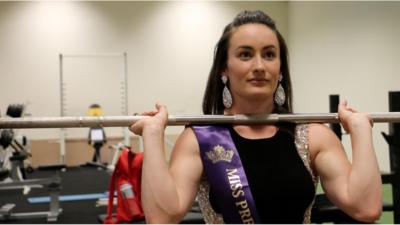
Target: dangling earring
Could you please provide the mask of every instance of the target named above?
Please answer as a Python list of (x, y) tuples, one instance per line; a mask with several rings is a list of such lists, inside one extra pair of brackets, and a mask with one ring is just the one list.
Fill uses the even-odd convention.
[(279, 79), (279, 81), (277, 89), (275, 93), (274, 100), (277, 105), (282, 106), (285, 102), (286, 95), (285, 97), (285, 92), (281, 84), (282, 78), (283, 80), (282, 74), (280, 74)]
[(232, 105), (232, 97), (230, 92), (228, 88), (227, 89), (227, 85), (228, 77), (226, 75), (222, 75), (221, 78), (222, 81), (224, 85), (223, 94), (222, 93), (223, 105), (226, 106), (224, 107), (229, 109)]

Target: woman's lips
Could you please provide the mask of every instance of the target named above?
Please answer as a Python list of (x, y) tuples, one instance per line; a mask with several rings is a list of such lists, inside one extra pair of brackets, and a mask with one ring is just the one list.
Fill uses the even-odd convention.
[(260, 86), (264, 85), (268, 82), (270, 82), (266, 79), (249, 79), (251, 80), (247, 80), (253, 85)]

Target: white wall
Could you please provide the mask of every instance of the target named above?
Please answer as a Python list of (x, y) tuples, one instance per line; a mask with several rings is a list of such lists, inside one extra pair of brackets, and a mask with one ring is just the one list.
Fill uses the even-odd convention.
[[(197, 114), (201, 112), (201, 100), (212, 59), (213, 48), (225, 25), (242, 9), (260, 9), (271, 15), (277, 22), (289, 45), (292, 77), (294, 86), (294, 104), (296, 112), (329, 112), (328, 94), (338, 94), (349, 100), (350, 104), (362, 111), (388, 111), (388, 90), (399, 90), (399, 41), (400, 31), (396, 24), (400, 19), (400, 3), (396, 2), (209, 2), (4, 2), (0, 2), (0, 111), (4, 115), (8, 103), (30, 102), (28, 110), (33, 116), (60, 116), (59, 83), (59, 67), (58, 54), (63, 53), (93, 53), (128, 52), (129, 94), (129, 111), (133, 113), (151, 110), (155, 101), (161, 101), (167, 105), (171, 114)], [(383, 169), (388, 169), (388, 147), (379, 132), (387, 130), (387, 125), (377, 123), (374, 127), (375, 144), (380, 164)], [(30, 130), (24, 131), (32, 139), (58, 138), (58, 129), (46, 130)], [(93, 93), (83, 90), (69, 90), (86, 96)], [(177, 132), (180, 128), (168, 128), (168, 132)], [(95, 94), (112, 95), (107, 90)], [(343, 142), (350, 149), (347, 136)], [(110, 107), (120, 108), (119, 101)]]
[[(0, 2), (0, 109), (3, 115), (9, 103), (30, 102), (28, 110), (33, 116), (60, 116), (59, 79), (59, 66), (58, 55), (70, 53), (91, 53), (128, 52), (129, 111), (133, 113), (152, 110), (157, 100), (167, 105), (171, 114), (201, 114), (201, 101), (212, 59), (214, 46), (222, 32), (223, 28), (240, 11), (247, 9), (261, 9), (271, 14), (282, 28), (283, 33), (287, 34), (287, 3), (281, 2), (114, 2)], [(58, 138), (58, 129), (51, 130), (27, 130), (30, 138), (37, 139)], [(72, 89), (68, 82), (66, 94), (68, 103), (67, 108), (76, 108), (69, 100), (75, 92), (83, 96), (94, 94), (91, 90)], [(106, 90), (102, 90), (94, 93), (106, 96), (116, 94)], [(168, 128), (168, 132), (175, 132), (182, 128)], [(89, 104), (81, 105), (83, 115)], [(116, 101), (114, 106), (110, 106), (120, 109), (120, 102)], [(109, 115), (109, 111), (105, 110), (105, 115)], [(77, 79), (75, 84), (83, 80)]]
[[(296, 112), (329, 112), (328, 94), (340, 94), (341, 99), (347, 99), (350, 105), (360, 110), (369, 112), (388, 111), (388, 91), (395, 90), (400, 91), (400, 66), (399, 62), (400, 56), (400, 28), (397, 23), (400, 19), (400, 2), (290, 2), (288, 7), (289, 23), (289, 42), (291, 57), (291, 66), (295, 97), (294, 104)], [(382, 170), (389, 170), (388, 151), (388, 146), (379, 132), (383, 131), (388, 132), (388, 126), (384, 124), (375, 124), (373, 128), (375, 147)], [(349, 158), (351, 158), (349, 137), (344, 135), (344, 142)]]

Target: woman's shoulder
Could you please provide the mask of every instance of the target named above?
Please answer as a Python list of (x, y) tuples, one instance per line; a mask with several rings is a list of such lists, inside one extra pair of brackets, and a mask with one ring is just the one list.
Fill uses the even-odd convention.
[(173, 150), (173, 155), (176, 154), (191, 154), (198, 155), (199, 153), (199, 145), (197, 141), (197, 139), (193, 130), (191, 127), (185, 127), (184, 129), (179, 135), (175, 143)]
[(310, 133), (310, 138), (324, 138), (325, 136), (329, 137), (333, 135), (335, 135), (332, 130), (328, 127), (328, 125), (321, 123), (309, 123), (308, 125), (309, 135)]
[(326, 124), (318, 123), (310, 123), (308, 126), (308, 130), (309, 136), (308, 138), (309, 142), (309, 146), (310, 150), (319, 151), (327, 148), (330, 146), (336, 145), (341, 142), (338, 138), (334, 133)]
[(307, 124), (309, 128), (310, 131), (325, 132), (326, 132), (331, 129), (325, 124), (321, 123), (310, 123), (308, 124)]
[(197, 141), (195, 133), (192, 127), (190, 126), (186, 126), (183, 131), (179, 134), (177, 141), (182, 141), (187, 142), (193, 144), (197, 144)]

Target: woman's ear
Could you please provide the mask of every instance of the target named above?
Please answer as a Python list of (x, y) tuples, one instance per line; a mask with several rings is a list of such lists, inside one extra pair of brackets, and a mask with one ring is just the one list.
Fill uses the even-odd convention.
[(227, 69), (223, 69), (220, 74), (220, 76), (227, 76), (228, 72), (227, 74)]

